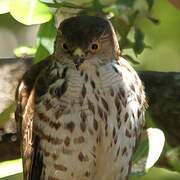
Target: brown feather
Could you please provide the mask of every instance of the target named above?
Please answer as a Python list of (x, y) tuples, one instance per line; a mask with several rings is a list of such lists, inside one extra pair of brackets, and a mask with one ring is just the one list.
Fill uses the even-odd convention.
[(34, 102), (34, 96), (35, 96), (33, 88), (35, 84), (37, 78), (42, 69), (48, 65), (50, 61), (50, 57), (45, 60), (31, 67), (30, 70), (25, 73), (18, 86), (16, 92), (16, 98), (17, 106), (15, 114), (15, 118), (17, 123), (18, 132), (21, 140), (21, 151), (23, 159), (24, 180), (29, 180), (40, 179), (40, 177), (42, 169), (42, 157), (40, 156), (39, 143), (38, 137), (33, 134), (33, 116), (34, 110), (33, 106)]

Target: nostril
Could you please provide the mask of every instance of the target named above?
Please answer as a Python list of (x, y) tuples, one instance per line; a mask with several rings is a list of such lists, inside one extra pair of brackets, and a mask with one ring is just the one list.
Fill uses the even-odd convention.
[(77, 69), (79, 69), (79, 66), (84, 62), (84, 58), (78, 57), (80, 58), (74, 59), (74, 62)]

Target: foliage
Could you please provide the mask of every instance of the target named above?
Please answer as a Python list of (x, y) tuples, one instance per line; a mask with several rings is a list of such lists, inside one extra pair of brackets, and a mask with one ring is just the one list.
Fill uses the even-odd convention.
[(26, 57), (30, 56), (30, 57), (34, 55), (36, 53), (36, 49), (31, 47), (21, 46), (19, 47), (15, 49), (14, 48), (14, 53), (16, 56), (17, 57), (24, 57), (22, 56)]
[(22, 163), (21, 159), (16, 159), (18, 160), (5, 161), (7, 162), (0, 163), (0, 171), (1, 169), (0, 174), (0, 178), (1, 178), (15, 174), (22, 172)]
[(0, 3), (1, 10), (0, 13), (5, 13), (9, 12), (16, 20), (26, 25), (30, 25), (43, 23), (49, 21), (52, 17), (52, 15), (48, 6), (41, 2), (37, 0), (2, 0)]
[(140, 176), (138, 175), (143, 175), (152, 167), (153, 167), (159, 158), (162, 152), (164, 145), (165, 141), (165, 137), (163, 132), (159, 129), (155, 128), (150, 128), (143, 132), (142, 133), (142, 137), (138, 147), (134, 155), (133, 156), (133, 163), (131, 171), (131, 175)]
[(172, 149), (171, 149), (168, 151), (166, 156), (171, 166), (175, 171), (180, 172), (180, 160), (179, 162), (180, 158), (180, 146), (177, 147)]
[(43, 59), (53, 52), (54, 44), (54, 39), (56, 35), (56, 30), (54, 18), (53, 17), (50, 21), (41, 25), (38, 33), (37, 42), (37, 51), (35, 57), (35, 62), (37, 62)]
[(8, 107), (2, 112), (0, 112), (0, 125), (3, 125), (9, 118), (10, 120), (11, 115), (15, 110), (15, 103), (13, 102), (11, 103), (10, 103)]
[[(0, 13), (5, 13), (9, 12), (16, 20), (26, 25), (41, 24), (38, 35), (37, 40), (36, 53), (35, 58), (35, 62), (40, 61), (53, 52), (53, 45), (54, 39), (56, 34), (55, 23), (54, 19), (58, 16), (57, 12), (61, 11), (61, 18), (63, 15), (63, 9), (68, 8), (69, 15), (71, 15), (72, 10), (77, 9), (76, 14), (84, 14), (100, 16), (106, 17), (110, 19), (114, 26), (117, 32), (121, 49), (122, 55), (126, 57), (130, 61), (133, 63), (140, 63), (133, 59), (133, 57), (123, 53), (123, 49), (132, 49), (136, 55), (141, 54), (144, 48), (148, 47), (144, 41), (144, 34), (139, 27), (137, 27), (136, 21), (139, 17), (148, 19), (157, 25), (158, 20), (152, 16), (151, 12), (154, 2), (153, 0), (73, 0), (75, 1), (67, 0), (8, 0), (2, 0), (0, 3)], [(134, 33), (134, 38), (129, 38), (129, 34), (131, 34)], [(52, 19), (53, 15), (55, 17)]]

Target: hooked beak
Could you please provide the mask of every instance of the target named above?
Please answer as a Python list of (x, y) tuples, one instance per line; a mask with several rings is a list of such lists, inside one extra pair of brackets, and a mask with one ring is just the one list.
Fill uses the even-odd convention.
[(76, 58), (78, 59), (74, 59), (74, 62), (77, 69), (79, 69), (79, 67), (84, 61), (84, 59), (80, 58)]
[(84, 62), (85, 58), (85, 53), (81, 50), (83, 49), (78, 48), (74, 50), (76, 51), (73, 52), (73, 55), (74, 59), (73, 57), (74, 63), (77, 69), (79, 69), (79, 66)]

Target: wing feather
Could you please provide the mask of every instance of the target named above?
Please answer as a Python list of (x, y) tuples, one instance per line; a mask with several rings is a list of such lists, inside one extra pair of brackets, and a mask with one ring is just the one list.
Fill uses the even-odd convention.
[(39, 63), (34, 65), (25, 73), (20, 82), (16, 90), (16, 100), (17, 106), (15, 114), (15, 118), (17, 123), (17, 127), (21, 144), (21, 150), (23, 161), (24, 180), (36, 180), (40, 179), (41, 174), (42, 170), (42, 158), (43, 158), (40, 152), (39, 141), (39, 140), (38, 136), (33, 133), (34, 107), (34, 97), (35, 99), (34, 87), (36, 80), (42, 69), (49, 65), (50, 59), (51, 58), (47, 58), (47, 59)]

